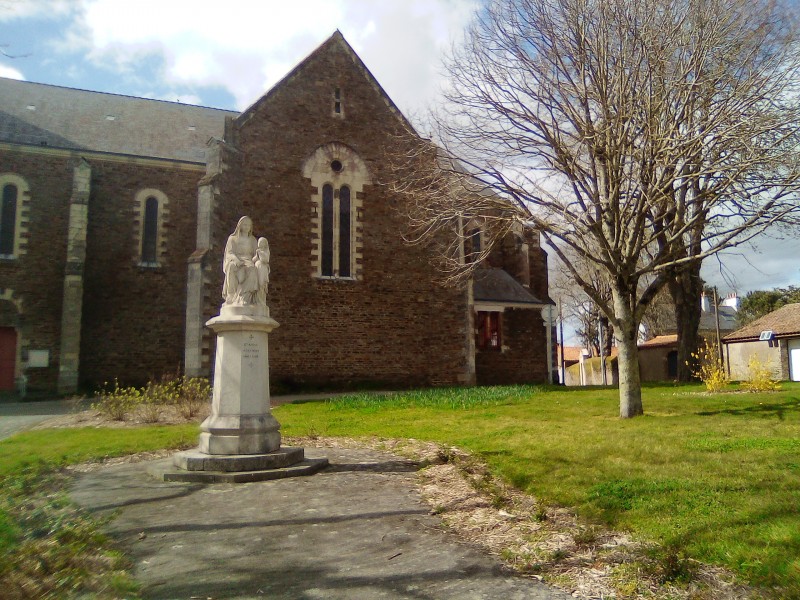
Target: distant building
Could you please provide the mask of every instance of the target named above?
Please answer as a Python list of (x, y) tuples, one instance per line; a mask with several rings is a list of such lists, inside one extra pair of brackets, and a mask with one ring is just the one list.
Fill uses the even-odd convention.
[(726, 350), (726, 364), (729, 375), (733, 380), (749, 380), (749, 361), (754, 356), (764, 365), (772, 370), (776, 379), (785, 380), (800, 381), (800, 303), (786, 305), (725, 336), (723, 340)]
[[(674, 328), (639, 344), (640, 377), (642, 381), (651, 382), (676, 380), (678, 371), (678, 337)], [(735, 294), (731, 294), (716, 307), (704, 293), (701, 297), (701, 317), (698, 332), (701, 338), (716, 341), (717, 321), (719, 321), (720, 337), (735, 330), (737, 325), (738, 298)]]

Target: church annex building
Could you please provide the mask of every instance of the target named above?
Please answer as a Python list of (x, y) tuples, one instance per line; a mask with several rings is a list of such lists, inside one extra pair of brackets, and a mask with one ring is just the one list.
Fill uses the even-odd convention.
[(29, 391), (68, 393), (114, 380), (135, 385), (180, 370), (192, 375), (211, 375), (215, 340), (205, 322), (220, 311), (222, 282), (222, 249), (241, 215), (251, 216), (255, 234), (269, 238), (271, 265), (268, 306), (279, 327), (270, 336), (269, 360), (272, 383), (287, 387), (360, 385), (396, 387), (544, 382), (552, 375), (553, 354), (541, 310), (549, 305), (546, 256), (535, 233), (512, 235), (492, 253), (470, 283), (444, 288), (425, 247), (404, 242), (406, 223), (400, 199), (385, 186), (389, 173), (386, 158), (399, 132), (414, 130), (338, 31), (243, 113), (0, 78), (0, 392), (11, 392), (24, 377)]

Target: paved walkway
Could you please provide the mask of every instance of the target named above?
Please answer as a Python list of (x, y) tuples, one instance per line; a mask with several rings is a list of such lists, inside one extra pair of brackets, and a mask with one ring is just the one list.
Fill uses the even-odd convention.
[[(53, 400), (16, 402), (0, 401), (0, 440), (30, 428), (53, 417), (90, 408), (91, 399)], [(319, 401), (346, 394), (340, 393), (318, 393), (314, 394), (298, 394), (271, 397), (271, 405), (276, 406), (287, 403)], [(390, 392), (373, 392), (377, 394), (392, 393)]]
[[(391, 455), (365, 450), (307, 449), (308, 457), (327, 456), (332, 466), (315, 476), (260, 483), (209, 486), (159, 482), (147, 475), (148, 462), (117, 465), (79, 476), (72, 491), (72, 498), (92, 511), (104, 515), (115, 514), (108, 528), (135, 561), (135, 577), (143, 584), (145, 599), (294, 599), (369, 600), (375, 599), (456, 600), (485, 599), (566, 600), (572, 597), (542, 584), (506, 573), (494, 559), (448, 535), (415, 490), (415, 464)], [(0, 402), (0, 440), (58, 415), (81, 409), (74, 401)], [(318, 400), (334, 394), (273, 397), (273, 404)]]
[(116, 514), (108, 528), (135, 562), (135, 576), (143, 585), (143, 596), (150, 599), (312, 599), (351, 600), (398, 599), (462, 600), (479, 599), (566, 600), (571, 597), (535, 581), (506, 573), (494, 559), (448, 535), (415, 490), (415, 464), (391, 455), (367, 450), (307, 449), (307, 457), (328, 456), (332, 466), (315, 476), (259, 483), (202, 485), (160, 482), (147, 476), (148, 463), (117, 465), (79, 476), (71, 493), (74, 500), (100, 515)]
[(39, 423), (56, 416), (70, 413), (88, 408), (91, 402), (87, 400), (80, 401), (70, 400), (48, 400), (46, 401), (7, 402), (0, 402), (0, 439), (6, 438), (14, 434), (32, 427)]

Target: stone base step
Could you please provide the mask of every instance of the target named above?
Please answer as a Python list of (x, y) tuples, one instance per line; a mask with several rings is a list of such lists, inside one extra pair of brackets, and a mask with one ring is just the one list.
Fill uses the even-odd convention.
[(288, 467), (304, 461), (304, 449), (297, 447), (282, 447), (275, 451), (263, 454), (241, 455), (212, 455), (201, 452), (197, 449), (177, 453), (173, 457), (173, 464), (180, 469), (188, 471), (214, 471), (233, 472), (256, 471)]
[(221, 483), (245, 483), (311, 475), (328, 466), (328, 458), (314, 458), (306, 459), (302, 448), (283, 447), (271, 453), (254, 455), (208, 455), (195, 450), (180, 452), (169, 458), (152, 463), (148, 469), (148, 473), (157, 479), (170, 482)]

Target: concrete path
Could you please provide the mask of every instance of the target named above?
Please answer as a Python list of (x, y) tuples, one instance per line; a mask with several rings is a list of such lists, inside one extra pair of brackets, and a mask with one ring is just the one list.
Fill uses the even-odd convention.
[(7, 438), (14, 434), (27, 429), (55, 416), (66, 414), (88, 408), (91, 402), (87, 400), (51, 400), (46, 401), (8, 402), (0, 402), (0, 439)]
[(509, 574), (495, 560), (444, 531), (414, 488), (416, 466), (407, 460), (369, 450), (307, 449), (307, 457), (328, 456), (332, 466), (315, 476), (259, 483), (207, 485), (156, 482), (146, 474), (149, 463), (121, 464), (79, 476), (71, 493), (73, 499), (95, 513), (106, 515), (119, 511), (108, 527), (135, 563), (135, 576), (143, 585), (145, 599), (325, 599), (340, 600), (409, 599), (452, 600), (487, 599), (565, 600), (571, 597), (540, 583)]
[[(38, 400), (19, 402), (0, 401), (0, 440), (30, 428), (53, 417), (83, 410), (90, 408), (92, 400), (88, 399), (69, 400)], [(271, 397), (271, 406), (277, 406), (282, 404), (321, 401), (346, 394), (342, 393), (317, 393), (315, 394), (298, 394)], [(372, 392), (378, 394), (386, 394), (392, 392)]]

